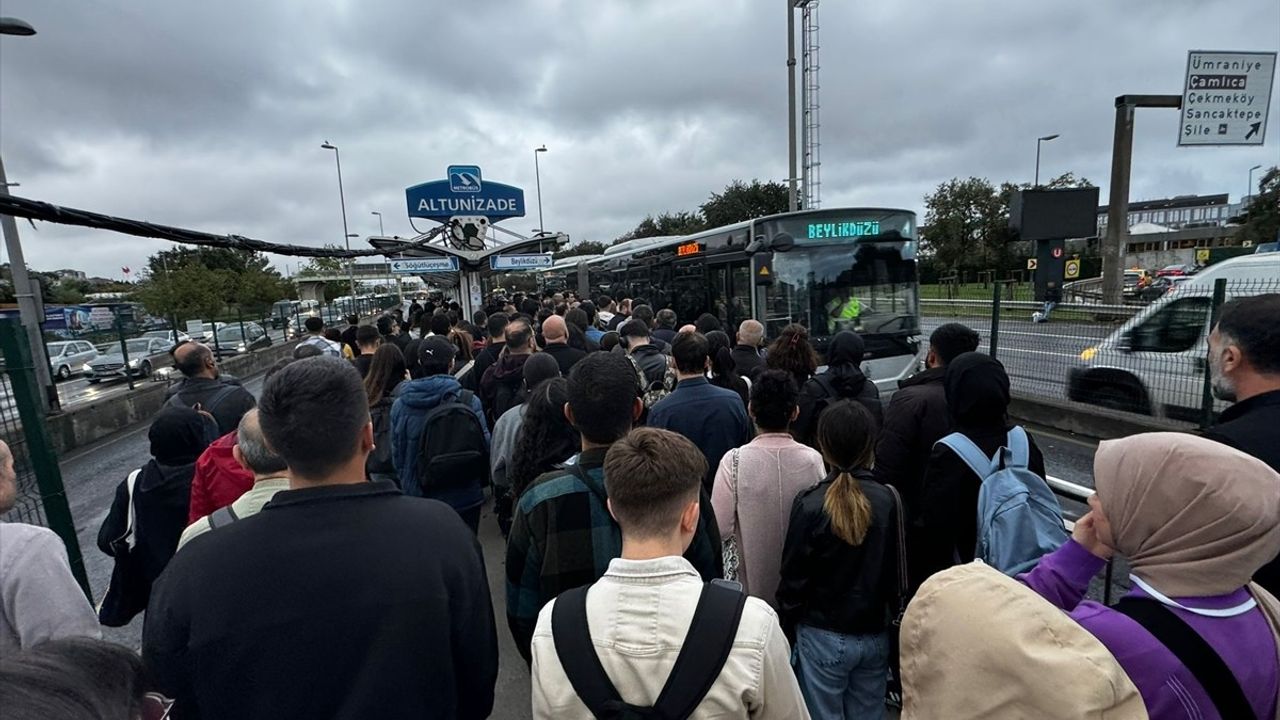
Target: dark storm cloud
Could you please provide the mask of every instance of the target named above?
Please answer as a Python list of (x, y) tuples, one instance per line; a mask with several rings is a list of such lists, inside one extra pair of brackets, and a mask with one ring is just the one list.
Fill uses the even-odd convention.
[[(384, 212), (388, 234), (412, 234), (404, 212), (403, 188), (441, 175), (450, 162), (478, 162), (488, 178), (524, 186), (531, 216), (506, 224), (518, 232), (537, 227), (532, 148), (547, 143), (541, 166), (546, 225), (580, 238), (611, 239), (650, 213), (694, 208), (732, 178), (784, 179), (787, 175), (783, 11), (752, 0), (487, 0), (483, 2), (253, 2), (191, 3), (4, 0), (3, 10), (38, 27), (37, 37), (0, 39), (0, 143), (11, 178), (26, 196), (128, 216), (281, 242), (312, 244), (343, 241), (332, 154), (317, 147), (326, 138), (340, 145), (351, 232), (377, 232), (372, 210)], [(823, 204), (897, 205), (920, 210), (922, 195), (951, 176), (981, 175), (996, 181), (1030, 181), (1037, 135), (1063, 134), (1044, 148), (1043, 177), (1072, 170), (1104, 186), (1108, 177), (1114, 95), (1131, 92), (1178, 93), (1188, 48), (1276, 49), (1280, 42), (1280, 6), (1269, 0), (1096, 3), (990, 1), (878, 2), (829, 1), (820, 6)], [(1200, 192), (1242, 193), (1249, 165), (1274, 162), (1279, 120), (1271, 119), (1271, 142), (1263, 149), (1175, 149), (1176, 112), (1151, 110), (1139, 112), (1132, 187), (1134, 198)], [(166, 243), (44, 224), (22, 232), (35, 267), (69, 266), (115, 275), (121, 265), (137, 266)]]

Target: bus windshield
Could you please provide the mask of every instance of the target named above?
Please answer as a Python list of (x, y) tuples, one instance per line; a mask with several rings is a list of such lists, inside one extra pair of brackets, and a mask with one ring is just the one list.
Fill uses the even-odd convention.
[(765, 291), (766, 332), (775, 337), (788, 322), (803, 324), (815, 338), (827, 338), (844, 329), (866, 334), (914, 335), (919, 333), (918, 291), (915, 257), (916, 252), (914, 218), (910, 213), (869, 211), (866, 215), (822, 221), (784, 221), (769, 229), (791, 235), (796, 244), (789, 250), (775, 253), (773, 264), (774, 282)]

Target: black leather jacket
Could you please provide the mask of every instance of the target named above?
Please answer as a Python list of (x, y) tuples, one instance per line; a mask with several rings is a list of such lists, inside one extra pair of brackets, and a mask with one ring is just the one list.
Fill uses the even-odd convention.
[(859, 546), (849, 545), (832, 533), (829, 517), (823, 507), (825, 495), (833, 480), (831, 475), (814, 487), (799, 494), (794, 501), (781, 564), (781, 578), (776, 597), (781, 624), (788, 636), (793, 639), (797, 623), (844, 634), (871, 634), (883, 631), (898, 606), (897, 516), (890, 491), (874, 481), (869, 471), (859, 471), (856, 476), (871, 505), (873, 521), (863, 541)]

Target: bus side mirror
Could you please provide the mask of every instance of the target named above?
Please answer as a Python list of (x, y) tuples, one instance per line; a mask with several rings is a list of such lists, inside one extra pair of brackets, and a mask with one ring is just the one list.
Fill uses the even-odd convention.
[(793, 236), (787, 233), (779, 233), (772, 238), (769, 246), (771, 250), (786, 252), (792, 249), (795, 245), (795, 240)]

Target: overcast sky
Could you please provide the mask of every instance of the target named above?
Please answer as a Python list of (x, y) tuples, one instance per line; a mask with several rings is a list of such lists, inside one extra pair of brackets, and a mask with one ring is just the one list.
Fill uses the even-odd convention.
[[(611, 240), (648, 214), (694, 208), (733, 178), (783, 179), (787, 176), (785, 34), (783, 0), (381, 0), (370, 2), (223, 0), (219, 2), (0, 0), (0, 14), (22, 18), (38, 28), (34, 38), (0, 36), (0, 148), (16, 195), (112, 214), (284, 243), (320, 245), (343, 239), (333, 154), (318, 147), (326, 138), (341, 147), (350, 232), (377, 234), (375, 211), (384, 212), (387, 234), (411, 235), (403, 189), (442, 176), (450, 163), (478, 163), (488, 179), (524, 187), (530, 215), (503, 225), (523, 233), (537, 226), (533, 148), (546, 143), (541, 168), (546, 226), (580, 239)], [(1073, 170), (1107, 189), (1115, 95), (1129, 93), (1180, 94), (1188, 49), (1276, 50), (1280, 43), (1280, 4), (1273, 0), (944, 1), (828, 0), (821, 5), (822, 205), (900, 206), (923, 212), (922, 196), (953, 175), (1030, 182), (1037, 135), (1062, 134), (1043, 148), (1042, 178)], [(1272, 98), (1267, 146), (1260, 148), (1176, 148), (1176, 111), (1139, 110), (1131, 197), (1135, 200), (1191, 193), (1229, 192), (1234, 202), (1246, 189), (1248, 167), (1280, 158), (1280, 98)], [(63, 226), (19, 223), (29, 265), (39, 269), (70, 267), (114, 278), (169, 243)]]

